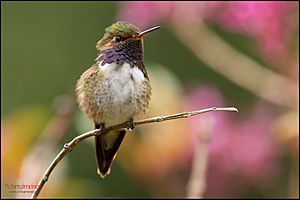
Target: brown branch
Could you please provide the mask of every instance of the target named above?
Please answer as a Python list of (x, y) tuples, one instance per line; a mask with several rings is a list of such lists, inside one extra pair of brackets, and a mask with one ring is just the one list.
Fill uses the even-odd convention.
[(187, 185), (187, 193), (186, 198), (203, 198), (206, 186), (206, 174), (208, 163), (208, 151), (211, 138), (212, 134), (212, 125), (213, 127), (212, 121), (209, 117), (204, 125), (202, 123), (200, 129), (197, 134), (196, 147), (193, 160), (192, 167), (189, 179)]
[[(71, 125), (75, 112), (75, 103), (72, 98), (68, 95), (60, 95), (55, 98), (53, 102), (54, 110), (55, 113), (52, 119), (50, 120), (39, 138), (32, 147), (23, 160), (20, 170), (20, 175), (18, 179), (18, 184), (21, 184), (25, 182), (32, 183), (39, 181), (43, 168), (47, 166), (47, 157), (53, 150), (53, 149), (61, 139), (67, 131)], [(28, 198), (32, 195), (29, 193), (16, 193), (16, 198)]]
[[(221, 38), (207, 27), (204, 23), (196, 26), (183, 23), (176, 23), (173, 30), (176, 35), (187, 47), (191, 49), (194, 54), (209, 67), (238, 85), (253, 93), (259, 97), (277, 105), (283, 106), (294, 109), (298, 104), (298, 93), (296, 92), (298, 87), (296, 82), (271, 70), (255, 61), (249, 57), (241, 53), (228, 44)], [(285, 91), (283, 96), (282, 91)]]
[[(71, 141), (70, 142), (65, 144), (63, 148), (59, 153), (54, 159), (39, 182), (38, 186), (37, 187), (31, 197), (32, 198), (37, 198), (43, 187), (46, 182), (47, 182), (50, 175), (56, 166), (64, 156), (68, 153), (78, 144), (82, 141), (90, 137), (98, 135), (102, 133), (102, 129), (96, 129), (82, 134), (76, 137)], [(209, 108), (190, 112), (183, 112), (181, 113), (164, 116), (160, 116), (142, 120), (134, 122), (133, 123), (134, 126), (150, 123), (159, 122), (170, 120), (178, 119), (182, 118), (186, 118), (204, 113), (214, 111), (223, 111), (238, 112), (237, 108), (231, 107), (227, 107), (223, 108), (211, 107), (213, 108)], [(130, 129), (131, 125), (129, 122), (124, 122), (124, 123), (109, 127), (106, 128), (107, 131), (115, 130), (120, 129)]]

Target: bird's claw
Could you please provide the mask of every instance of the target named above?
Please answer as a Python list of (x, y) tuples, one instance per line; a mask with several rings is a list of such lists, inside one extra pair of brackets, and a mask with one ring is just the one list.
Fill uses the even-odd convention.
[(101, 124), (98, 129), (100, 130), (98, 131), (97, 131), (96, 135), (100, 135), (101, 134), (106, 135), (110, 132), (105, 128), (105, 125), (103, 124)]
[(110, 132), (103, 126), (101, 129), (101, 133), (104, 135), (106, 135)]
[(127, 120), (128, 127), (127, 125), (127, 130), (130, 131), (132, 131), (135, 127), (133, 119), (132, 119), (128, 121)]

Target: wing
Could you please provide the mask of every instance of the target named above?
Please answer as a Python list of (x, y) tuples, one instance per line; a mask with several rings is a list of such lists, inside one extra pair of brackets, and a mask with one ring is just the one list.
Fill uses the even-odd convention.
[(94, 121), (95, 116), (97, 113), (97, 109), (94, 107), (97, 105), (96, 100), (94, 97), (94, 92), (97, 87), (99, 87), (98, 81), (101, 80), (101, 76), (103, 76), (103, 72), (101, 72), (97, 64), (97, 63), (93, 65), (82, 74), (76, 85), (76, 91), (77, 101), (79, 105), (79, 106), (88, 117)]

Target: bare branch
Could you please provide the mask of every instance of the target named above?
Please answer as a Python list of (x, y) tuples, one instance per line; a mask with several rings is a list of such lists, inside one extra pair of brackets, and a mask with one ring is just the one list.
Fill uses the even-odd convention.
[[(54, 111), (55, 113), (41, 134), (39, 138), (32, 147), (30, 151), (26, 155), (22, 162), (18, 184), (26, 182), (34, 183), (40, 180), (40, 174), (42, 174), (44, 169), (48, 164), (48, 160), (47, 156), (53, 151), (53, 149), (65, 134), (70, 127), (76, 110), (74, 99), (68, 95), (60, 95), (55, 98), (53, 102)], [(16, 198), (30, 198), (31, 194), (29, 193), (16, 193)]]
[[(193, 26), (187, 25), (183, 23), (177, 23), (174, 27), (174, 32), (178, 38), (188, 47), (189, 47), (196, 56), (214, 70), (240, 86), (246, 89), (259, 97), (277, 105), (293, 108), (297, 107), (298, 101), (297, 84), (298, 83), (269, 69), (236, 50), (228, 44), (221, 38), (207, 27), (203, 22), (201, 25)], [(285, 91), (283, 96), (281, 91)], [(188, 41), (197, 41), (195, 42), (186, 42)]]
[[(90, 137), (98, 135), (102, 133), (102, 129), (96, 129), (82, 134), (76, 137), (71, 141), (70, 142), (65, 144), (63, 148), (50, 164), (45, 173), (39, 182), (38, 186), (37, 187), (31, 197), (33, 199), (37, 198), (42, 189), (44, 185), (48, 180), (50, 175), (56, 166), (64, 156), (68, 153), (73, 150), (74, 147), (82, 141)], [(160, 116), (142, 120), (134, 122), (133, 123), (134, 126), (150, 123), (159, 122), (170, 120), (178, 119), (182, 118), (186, 118), (204, 113), (214, 111), (223, 111), (238, 112), (237, 108), (231, 107), (220, 108), (218, 107), (213, 107), (211, 108), (203, 109), (195, 111), (189, 112), (183, 112), (181, 113), (164, 116)], [(132, 125), (128, 122), (124, 122), (124, 123), (106, 128), (107, 131), (115, 130), (120, 129), (130, 129)]]
[(208, 151), (211, 138), (212, 134), (212, 129), (213, 123), (211, 119), (212, 118), (208, 118), (205, 123), (206, 124), (201, 124), (200, 129), (197, 134), (196, 146), (190, 176), (187, 185), (187, 193), (186, 198), (203, 198), (204, 193), (206, 188), (206, 173), (208, 165)]

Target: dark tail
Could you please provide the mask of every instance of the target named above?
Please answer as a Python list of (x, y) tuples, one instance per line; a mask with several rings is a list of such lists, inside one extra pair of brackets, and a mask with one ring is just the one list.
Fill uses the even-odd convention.
[[(126, 133), (127, 132), (123, 130), (121, 130), (110, 132), (106, 135), (103, 135), (95, 136), (95, 142), (96, 158), (98, 166), (98, 170), (97, 171), (99, 175), (103, 178), (110, 173), (110, 170), (112, 162), (116, 156), (118, 150)], [(97, 129), (101, 128), (102, 125), (95, 125), (96, 130)]]

